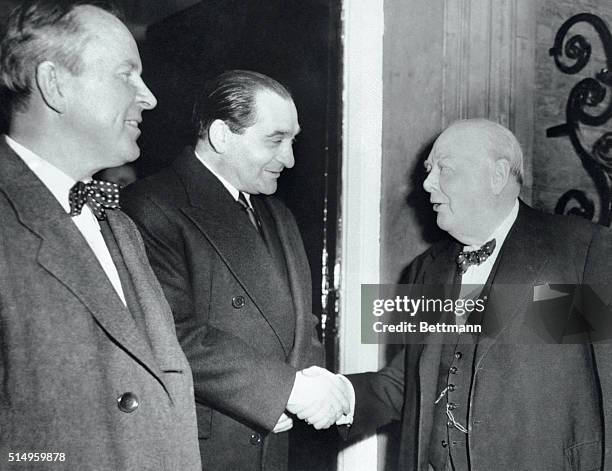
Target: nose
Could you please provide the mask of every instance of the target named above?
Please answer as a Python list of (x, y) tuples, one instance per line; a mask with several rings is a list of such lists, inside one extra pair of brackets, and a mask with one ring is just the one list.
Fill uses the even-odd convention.
[(283, 164), (285, 168), (291, 168), (294, 166), (295, 162), (293, 151), (293, 148), (291, 143), (290, 142), (287, 146), (286, 150), (281, 153), (278, 160)]
[(435, 169), (432, 169), (428, 174), (424, 181), (423, 182), (423, 187), (426, 192), (431, 193), (437, 185), (437, 173)]
[(156, 107), (158, 101), (142, 79), (143, 78), (139, 77), (137, 99), (142, 108), (146, 110), (150, 110)]

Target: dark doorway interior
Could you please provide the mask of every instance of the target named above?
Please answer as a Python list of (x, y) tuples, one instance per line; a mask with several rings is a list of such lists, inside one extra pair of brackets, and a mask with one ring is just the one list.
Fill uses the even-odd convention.
[[(293, 211), (302, 234), (313, 274), (313, 308), (316, 314), (326, 320), (322, 338), (325, 343), (328, 368), (336, 370), (336, 324), (334, 292), (322, 289), (324, 279), (327, 286), (333, 287), (338, 192), (340, 75), (339, 42), (340, 0), (211, 0), (198, 3), (148, 27), (145, 40), (140, 44), (144, 70), (143, 77), (158, 99), (158, 107), (145, 116), (141, 141), (142, 156), (137, 162), (139, 173), (145, 175), (153, 172), (166, 164), (189, 143), (189, 126), (192, 104), (204, 81), (225, 70), (238, 68), (254, 70), (267, 74), (288, 86), (294, 95), (302, 129), (294, 147), (296, 166), (283, 172), (277, 194)], [(292, 433), (291, 470), (335, 470), (337, 447), (337, 431), (316, 432), (298, 423)], [(328, 294), (322, 301), (322, 291)]]

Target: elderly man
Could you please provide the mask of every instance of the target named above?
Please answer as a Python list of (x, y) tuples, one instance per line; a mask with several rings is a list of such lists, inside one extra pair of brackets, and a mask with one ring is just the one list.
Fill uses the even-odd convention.
[(196, 407), (203, 467), (208, 470), (287, 470), (287, 432), (293, 424), (289, 412), (306, 419), (317, 428), (330, 426), (348, 406), (339, 377), (302, 368), (323, 363), (322, 349), (315, 331), (316, 319), (311, 312), (311, 277), (300, 234), (291, 212), (273, 194), (282, 171), (295, 165), (291, 144), (300, 130), (296, 108), (289, 92), (275, 80), (256, 72), (235, 70), (224, 73), (207, 84), (195, 108), (195, 149), (189, 149), (166, 169), (127, 188), (124, 194), (124, 207), (141, 228), (149, 258), (172, 306), (178, 335), (194, 373)]
[(0, 49), (1, 84), (10, 106), (10, 129), (0, 144), (0, 373), (0, 466), (4, 469), (138, 470), (199, 470), (200, 466), (191, 370), (176, 338), (171, 311), (146, 258), (144, 247), (134, 224), (118, 210), (118, 188), (110, 183), (90, 180), (92, 175), (103, 168), (121, 165), (139, 157), (137, 141), (143, 111), (152, 109), (157, 102), (140, 77), (141, 64), (135, 40), (113, 11), (99, 2), (41, 1), (25, 1), (11, 13)]
[[(548, 325), (550, 337), (533, 330), (541, 301), (563, 295), (551, 283), (605, 282), (610, 275), (606, 263), (600, 262), (612, 248), (607, 230), (576, 218), (548, 215), (534, 210), (518, 200), (522, 179), (522, 154), (516, 138), (505, 128), (488, 120), (476, 119), (455, 122), (439, 136), (425, 164), (428, 174), (424, 185), (437, 216), (437, 225), (451, 236), (430, 248), (411, 263), (405, 283), (413, 284), (415, 298), (428, 286), (448, 284), (450, 292), (463, 293), (463, 288), (478, 286), (487, 305), (478, 323), (482, 329), (482, 334), (446, 333), (441, 342), (431, 338), (409, 344), (383, 371), (348, 376), (355, 390), (355, 413), (350, 435), (358, 435), (393, 420), (401, 420), (400, 469), (437, 470), (525, 470), (600, 469), (610, 467), (610, 432), (604, 428), (610, 423), (611, 375), (609, 345), (591, 345), (587, 332), (578, 332), (569, 345), (554, 345), (550, 343), (567, 341), (564, 323)], [(466, 323), (458, 317), (447, 322)]]

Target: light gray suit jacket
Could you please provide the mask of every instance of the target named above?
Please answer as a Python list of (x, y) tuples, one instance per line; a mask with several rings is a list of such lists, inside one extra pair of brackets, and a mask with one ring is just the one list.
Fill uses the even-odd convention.
[[(177, 340), (170, 310), (162, 291), (147, 261), (142, 241), (133, 223), (119, 211), (109, 212), (108, 219), (134, 286), (144, 318), (139, 322), (147, 331), (143, 332), (120, 300), (91, 249), (69, 216), (44, 185), (8, 147), (2, 138), (0, 149), (0, 449), (1, 467), (10, 466), (8, 452), (56, 452), (65, 454), (65, 461), (14, 463), (15, 469), (124, 470), (200, 470), (191, 371)], [(125, 392), (137, 396), (139, 406), (130, 414), (119, 409), (118, 400)]]

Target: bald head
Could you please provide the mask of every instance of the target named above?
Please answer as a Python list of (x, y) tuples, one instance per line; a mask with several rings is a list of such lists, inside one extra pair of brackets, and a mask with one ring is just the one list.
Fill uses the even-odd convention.
[(499, 124), (489, 120), (483, 119), (468, 119), (457, 121), (450, 125), (439, 137), (437, 142), (446, 139), (460, 139), (466, 136), (474, 137), (479, 143), (477, 147), (483, 149), (483, 157), (487, 157), (495, 160), (502, 159), (507, 161), (510, 166), (510, 172), (519, 186), (523, 184), (523, 154), (519, 142), (511, 131)]
[(484, 119), (469, 119), (455, 122), (438, 137), (425, 164), (429, 174), (424, 183), (424, 189), (431, 194), (430, 199), (437, 214), (437, 222), (440, 228), (448, 232), (459, 241), (467, 245), (484, 243), (511, 210), (520, 191), (523, 168), (521, 147), (512, 133), (501, 125)]

